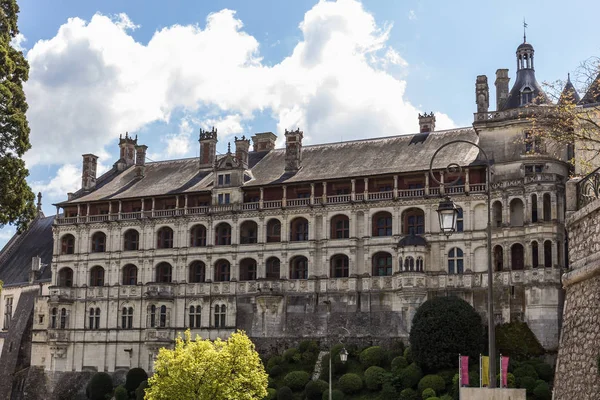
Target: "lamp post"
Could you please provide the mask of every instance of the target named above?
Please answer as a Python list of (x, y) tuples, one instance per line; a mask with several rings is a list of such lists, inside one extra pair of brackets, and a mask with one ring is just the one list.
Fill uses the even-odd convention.
[[(329, 400), (332, 400), (332, 363), (333, 353), (332, 351), (333, 347), (331, 344), (330, 348), (329, 361)], [(343, 348), (340, 352), (340, 359), (344, 364), (347, 360), (348, 354), (347, 349)], [(340, 327), (345, 330), (347, 334), (350, 334), (349, 330), (344, 327)], [(343, 344), (341, 339), (341, 337), (339, 341), (342, 345)]]
[[(489, 358), (489, 388), (496, 388), (496, 363), (495, 340), (495, 327), (493, 309), (493, 279), (491, 237), (491, 187), (490, 183), (491, 179), (491, 166), (490, 161), (485, 151), (478, 144), (465, 140), (454, 140), (444, 144), (436, 150), (431, 159), (429, 170), (432, 179), (441, 186), (451, 186), (456, 184), (460, 178), (461, 166), (455, 163), (450, 164), (445, 168), (450, 174), (459, 172), (458, 177), (452, 181), (445, 183), (440, 182), (435, 176), (433, 172), (433, 163), (436, 156), (442, 149), (448, 146), (459, 143), (464, 143), (478, 148), (484, 156), (486, 164), (486, 183), (487, 205), (487, 225), (486, 229), (487, 243), (487, 256), (488, 264), (487, 268), (488, 282), (488, 336)], [(457, 208), (447, 195), (444, 200), (440, 202), (439, 206), (437, 210), (440, 224), (440, 228), (444, 234), (448, 237), (456, 230), (456, 223), (458, 212)]]

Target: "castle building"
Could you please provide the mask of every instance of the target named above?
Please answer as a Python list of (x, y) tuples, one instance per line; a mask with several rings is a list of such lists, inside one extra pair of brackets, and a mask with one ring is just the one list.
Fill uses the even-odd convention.
[[(326, 339), (343, 325), (355, 339), (376, 342), (407, 337), (415, 310), (428, 298), (453, 294), (468, 300), (485, 318), (487, 301), (487, 186), (492, 190), (492, 249), (495, 322), (526, 321), (546, 349), (557, 349), (562, 310), (561, 272), (565, 267), (565, 183), (569, 175), (568, 150), (534, 135), (527, 114), (535, 108), (551, 106), (534, 76), (534, 48), (526, 42), (518, 46), (516, 81), (510, 91), (508, 69), (496, 71), (496, 111), (489, 111), (489, 89), (486, 75), (476, 77), (476, 109), (473, 126), (436, 132), (434, 114), (419, 115), (420, 133), (336, 143), (304, 145), (301, 129), (285, 131), (285, 148), (275, 148), (276, 134), (266, 132), (234, 139), (234, 148), (217, 155), (218, 130), (199, 131), (199, 157), (146, 163), (146, 147), (127, 134), (119, 140), (120, 158), (104, 175), (96, 177), (97, 156), (83, 154), (82, 188), (58, 204), (54, 221), (51, 284), (35, 298), (32, 332), (31, 364), (53, 373), (72, 371), (119, 371), (138, 366), (150, 371), (159, 348), (171, 345), (177, 334), (187, 329), (206, 338), (224, 337), (236, 329), (244, 329), (260, 348), (304, 338)], [(448, 237), (440, 232), (436, 210), (442, 197), (449, 196), (460, 209), (456, 233)], [(485, 157), (465, 140), (481, 146), (491, 161), (491, 181), (487, 182)], [(430, 175), (430, 161), (440, 146), (459, 140), (435, 155)], [(446, 169), (451, 163), (461, 166), (460, 173)], [(8, 304), (3, 291), (2, 308)]]

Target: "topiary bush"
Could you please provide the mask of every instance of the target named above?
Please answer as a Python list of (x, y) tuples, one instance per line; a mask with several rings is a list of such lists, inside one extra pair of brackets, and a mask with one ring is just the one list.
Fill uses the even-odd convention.
[(440, 400), (440, 398), (436, 397), (431, 397), (429, 398), (424, 400)]
[(470, 356), (475, 359), (481, 352), (484, 332), (481, 317), (469, 303), (455, 296), (437, 297), (426, 301), (418, 308), (413, 320), (409, 338), (411, 351), (415, 362), (427, 369), (436, 370), (455, 367), (459, 354)]
[(365, 385), (369, 390), (374, 391), (379, 391), (384, 383), (384, 374), (387, 372), (383, 368), (376, 366), (371, 366), (364, 372)]
[(127, 373), (126, 377), (125, 388), (129, 394), (136, 391), (141, 382), (148, 380), (148, 376), (146, 372), (143, 368), (131, 368)]
[(535, 368), (532, 365), (528, 364), (523, 364), (517, 368), (513, 371), (513, 374), (516, 378), (518, 384), (519, 379), (525, 377), (530, 377), (534, 379), (534, 381), (538, 379), (539, 379), (539, 377), (537, 373)]
[(496, 328), (496, 350), (502, 354), (509, 356), (516, 361), (521, 361), (540, 356), (545, 353), (544, 349), (526, 323), (522, 322), (512, 322), (499, 325)]
[(292, 390), (288, 387), (287, 386), (283, 386), (277, 390), (277, 400), (293, 400), (293, 394)]
[(434, 390), (434, 395), (445, 391), (446, 383), (442, 377), (437, 375), (430, 374), (425, 376), (420, 380), (418, 384), (418, 388), (419, 392), (423, 392), (425, 389), (430, 388)]
[(527, 395), (532, 395), (534, 390), (536, 386), (536, 379), (533, 378), (529, 376), (526, 376), (519, 379), (517, 379), (517, 386), (520, 388), (526, 389)]
[[(333, 390), (332, 391), (332, 400), (343, 400), (345, 397), (344, 393), (342, 391), (335, 389)], [(322, 395), (322, 400), (329, 400), (329, 394), (327, 389)]]
[(129, 399), (129, 395), (127, 390), (124, 386), (118, 385), (114, 392), (114, 399), (117, 400), (127, 400)]
[(427, 389), (423, 390), (421, 396), (423, 400), (426, 400), (432, 397), (434, 397), (436, 396), (436, 392), (434, 389), (430, 388), (425, 388)]
[(387, 382), (383, 384), (381, 392), (379, 393), (378, 400), (384, 400), (397, 399), (397, 393), (395, 388), (391, 383)]
[(323, 392), (327, 391), (329, 386), (328, 382), (321, 380), (311, 381), (306, 384), (305, 389), (305, 395), (308, 400), (321, 400)]
[(273, 388), (267, 388), (267, 395), (262, 399), (265, 400), (277, 400), (277, 390)]
[(141, 382), (137, 389), (135, 391), (135, 396), (136, 400), (144, 400), (145, 394), (145, 390), (148, 386), (148, 382), (146, 381), (142, 381), (144, 382)]
[(412, 349), (409, 347), (407, 347), (404, 351), (403, 357), (406, 359), (408, 364), (410, 364), (414, 362)]
[(289, 349), (287, 349), (283, 354), (283, 358), (286, 362), (291, 363), (295, 362), (294, 357), (299, 353), (297, 348), (291, 348)]
[(339, 386), (342, 391), (347, 394), (351, 394), (359, 392), (363, 387), (363, 382), (360, 376), (356, 374), (352, 373), (348, 373), (339, 378)]
[[(342, 347), (337, 348), (334, 346), (332, 350), (333, 354), (332, 364), (333, 370), (333, 375), (340, 375), (346, 372), (349, 363), (342, 363), (338, 353), (341, 351)], [(329, 380), (329, 359), (330, 355), (326, 353), (323, 357), (321, 361), (321, 373), (320, 378), (327, 381)]]
[(552, 396), (552, 394), (548, 384), (547, 383), (542, 381), (542, 382), (537, 383), (533, 391), (533, 393), (535, 396), (536, 400), (551, 400)]
[(282, 356), (277, 355), (272, 357), (268, 360), (266, 367), (267, 371), (270, 371), (272, 367), (276, 366), (274, 365), (279, 365), (283, 364), (284, 360)]
[(299, 343), (298, 350), (302, 353), (308, 352), (317, 353), (319, 352), (319, 347), (316, 341), (312, 340), (306, 340)]
[(305, 371), (292, 371), (285, 376), (284, 380), (284, 384), (288, 387), (294, 391), (298, 391), (303, 389), (306, 385), (310, 379), (309, 373)]
[(385, 353), (383, 349), (379, 346), (374, 346), (367, 348), (360, 353), (359, 359), (362, 365), (366, 368), (373, 366), (381, 366), (385, 358)]
[(548, 383), (552, 382), (554, 377), (554, 368), (550, 365), (544, 362), (543, 362), (534, 366), (539, 378)]
[(447, 394), (446, 394), (442, 396), (441, 395), (440, 400), (453, 400), (453, 397), (451, 395)]
[(403, 388), (412, 388), (416, 387), (423, 376), (421, 368), (414, 363), (400, 371), (398, 378)]
[(282, 374), (283, 372), (284, 371), (282, 366), (278, 365), (275, 365), (270, 369), (269, 374), (270, 376), (275, 377), (276, 377)]
[(396, 357), (392, 360), (391, 365), (392, 371), (397, 371), (405, 368), (409, 365), (405, 357), (401, 356), (397, 356), (399, 357)]
[(410, 388), (406, 388), (400, 392), (399, 399), (400, 400), (418, 400), (418, 395), (416, 391)]
[(86, 388), (86, 395), (88, 399), (93, 400), (105, 400), (106, 395), (112, 394), (113, 390), (113, 384), (112, 379), (110, 375), (104, 372), (99, 372), (94, 374), (91, 379)]

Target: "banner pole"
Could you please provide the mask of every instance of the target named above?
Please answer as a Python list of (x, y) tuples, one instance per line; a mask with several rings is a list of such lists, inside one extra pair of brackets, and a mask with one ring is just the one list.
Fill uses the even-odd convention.
[(500, 354), (499, 357), (500, 362), (499, 369), (500, 373), (499, 388), (502, 388), (503, 380), (502, 360), (502, 354)]
[(460, 400), (460, 396), (462, 384), (462, 358), (460, 352), (459, 355), (459, 379), (458, 396), (459, 400)]
[(479, 374), (480, 388), (482, 388), (482, 356), (480, 352), (479, 359)]

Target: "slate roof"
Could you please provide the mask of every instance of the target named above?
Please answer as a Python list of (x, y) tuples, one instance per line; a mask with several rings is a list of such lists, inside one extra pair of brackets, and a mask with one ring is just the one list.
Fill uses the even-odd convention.
[(528, 87), (533, 91), (533, 104), (548, 104), (549, 100), (543, 90), (541, 86), (536, 79), (534, 69), (525, 68), (517, 71), (517, 76), (514, 84), (506, 100), (503, 104), (500, 111), (502, 111), (526, 106), (528, 104), (521, 104), (521, 90)]
[[(245, 187), (316, 181), (428, 170), (431, 157), (438, 148), (449, 141), (460, 139), (478, 143), (478, 136), (472, 128), (463, 128), (450, 130), (335, 143), (303, 146), (301, 167), (298, 172), (285, 173), (285, 149), (249, 153), (249, 167), (245, 179)], [(82, 203), (92, 201), (115, 200), (173, 194), (184, 194), (211, 190), (213, 182), (213, 174), (210, 168), (199, 169), (198, 158), (151, 162), (146, 164), (144, 178), (139, 178), (136, 174), (136, 167), (132, 166), (121, 172), (112, 169), (98, 179), (96, 189), (87, 193), (81, 190), (75, 193), (73, 200), (59, 203), (59, 205)], [(437, 156), (434, 168), (445, 168), (451, 161), (465, 166), (477, 161), (478, 149), (466, 144), (457, 144)]]
[(52, 225), (54, 220), (54, 216), (49, 217), (40, 217), (32, 221), (27, 231), (11, 240), (0, 253), (0, 278), (4, 283), (5, 286), (22, 284), (29, 282), (29, 273), (31, 270), (32, 257), (37, 256), (41, 258), (42, 265), (39, 280), (51, 279), (51, 264), (53, 248), (53, 242)]
[(398, 246), (398, 247), (417, 246), (427, 246), (427, 240), (421, 236), (419, 235), (415, 235), (413, 232), (412, 234), (404, 237), (399, 241)]
[(580, 97), (575, 88), (570, 80), (570, 76), (569, 74), (567, 82), (560, 96), (559, 100), (559, 104), (576, 104), (580, 101)]
[(579, 103), (581, 105), (588, 105), (600, 103), (600, 73), (592, 83), (584, 96)]

